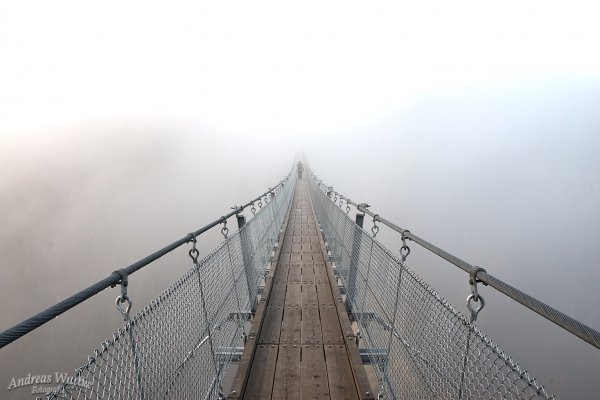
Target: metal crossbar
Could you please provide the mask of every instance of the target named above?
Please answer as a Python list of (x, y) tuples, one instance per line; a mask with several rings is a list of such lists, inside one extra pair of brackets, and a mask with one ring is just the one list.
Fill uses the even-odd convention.
[(88, 362), (77, 370), (71, 382), (61, 387), (59, 391), (48, 395), (48, 399), (209, 399), (222, 397), (221, 383), (231, 364), (239, 355), (238, 348), (244, 345), (244, 326), (252, 308), (275, 245), (279, 238), (281, 227), (292, 198), (296, 175), (291, 173), (277, 190), (260, 199), (261, 209), (235, 233), (229, 236), (214, 250), (200, 261), (196, 260), (193, 267), (147, 306), (135, 315), (88, 357)]
[(416, 275), (406, 264), (350, 219), (339, 203), (326, 194), (330, 189), (313, 179), (308, 179), (311, 197), (326, 243), (346, 291), (347, 301), (359, 327), (361, 348), (373, 350), (363, 352), (373, 365), (380, 385), (381, 395), (388, 399), (552, 399), (541, 385), (475, 327), (473, 321), (469, 321)]

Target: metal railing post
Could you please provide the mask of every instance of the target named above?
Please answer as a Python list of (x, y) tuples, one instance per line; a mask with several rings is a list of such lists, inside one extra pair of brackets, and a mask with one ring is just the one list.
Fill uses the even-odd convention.
[(242, 254), (249, 297), (251, 310), (250, 310), (253, 315), (256, 309), (256, 297), (253, 279), (254, 277), (251, 255), (249, 254), (248, 249), (246, 245), (250, 239), (247, 230), (240, 229), (246, 224), (246, 219), (244, 215), (239, 212), (236, 216), (237, 223), (240, 230), (240, 238), (242, 250)]
[(356, 280), (358, 269), (361, 240), (361, 231), (363, 227), (365, 213), (359, 211), (356, 214), (355, 222), (357, 226), (354, 232), (353, 241), (349, 271), (348, 281), (346, 291), (346, 309), (348, 313), (352, 313), (352, 307), (354, 300)]

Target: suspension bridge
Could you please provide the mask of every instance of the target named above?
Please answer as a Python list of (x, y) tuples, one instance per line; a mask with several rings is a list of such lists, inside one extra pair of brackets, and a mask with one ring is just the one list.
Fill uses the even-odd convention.
[[(326, 185), (311, 172), (295, 166), (283, 180), (269, 190), (214, 221), (57, 304), (0, 333), (0, 348), (5, 346), (103, 290), (118, 285), (116, 305), (125, 323), (88, 355), (87, 360), (60, 389), (46, 396), (50, 399), (478, 399), (554, 399), (551, 394), (476, 327), (477, 316), (485, 304), (477, 289), (479, 284), (489, 285), (599, 349), (600, 333), (494, 277), (483, 268), (477, 268), (371, 211), (366, 203), (357, 204)], [(411, 245), (419, 245), (467, 272), (471, 290), (466, 302), (470, 315), (462, 315), (413, 272), (407, 264)], [(127, 288), (132, 274), (179, 247), (187, 247), (191, 268), (147, 306), (132, 316)], [(224, 241), (202, 259), (196, 245), (201, 234), (220, 225)], [(376, 239), (380, 223), (398, 232), (403, 245), (398, 257)], [(371, 232), (362, 228), (366, 214), (374, 219)], [(230, 235), (228, 220), (236, 219), (238, 229)]]

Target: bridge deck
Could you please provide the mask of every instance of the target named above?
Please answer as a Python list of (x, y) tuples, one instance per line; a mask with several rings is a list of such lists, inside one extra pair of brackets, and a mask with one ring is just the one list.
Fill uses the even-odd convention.
[(259, 304), (250, 335), (228, 398), (259, 399), (374, 399), (358, 351), (338, 287), (333, 282), (330, 262), (326, 261), (323, 242), (318, 232), (314, 214), (305, 181), (300, 180), (297, 184), (276, 266), (267, 280), (265, 287), (265, 296)]

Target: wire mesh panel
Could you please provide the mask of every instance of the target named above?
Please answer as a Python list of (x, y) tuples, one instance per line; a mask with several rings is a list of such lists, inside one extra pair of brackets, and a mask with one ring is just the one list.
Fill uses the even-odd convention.
[(384, 399), (552, 399), (541, 386), (461, 314), (437, 294), (399, 259), (350, 219), (334, 194), (313, 179), (309, 179), (309, 187), (313, 204), (329, 249), (341, 279), (346, 287), (347, 300), (361, 331), (361, 347), (366, 348), (378, 379)]
[(232, 361), (234, 348), (244, 345), (244, 325), (254, 302), (291, 200), (295, 182), (295, 174), (291, 173), (274, 195), (261, 199), (255, 216), (239, 230), (228, 238), (123, 326), (90, 355), (86, 364), (77, 370), (73, 378), (56, 392), (47, 396), (51, 399), (208, 399), (219, 398), (221, 382)]

